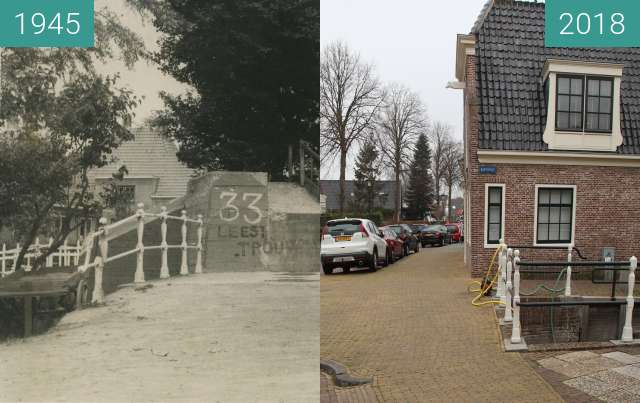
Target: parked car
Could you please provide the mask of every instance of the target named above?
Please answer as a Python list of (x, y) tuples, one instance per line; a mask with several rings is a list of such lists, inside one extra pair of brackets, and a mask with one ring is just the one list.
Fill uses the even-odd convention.
[(432, 246), (437, 245), (442, 246), (447, 244), (451, 244), (451, 236), (448, 231), (446, 225), (433, 225), (425, 228), (421, 238), (422, 246), (430, 245)]
[(385, 241), (387, 242), (387, 245), (391, 252), (391, 262), (400, 259), (405, 256), (404, 242), (398, 237), (394, 231), (387, 227), (382, 227), (379, 229), (383, 232)]
[(460, 224), (454, 223), (450, 223), (446, 225), (448, 233), (450, 234), (452, 242), (458, 243), (461, 242), (462, 238), (462, 232)]
[(404, 247), (405, 255), (408, 255), (410, 250), (416, 253), (419, 252), (420, 244), (417, 237), (413, 233), (413, 231), (409, 225), (405, 224), (396, 224), (387, 226), (390, 229), (395, 232), (398, 237), (403, 241)]
[(324, 274), (332, 274), (335, 268), (342, 267), (344, 272), (349, 272), (352, 267), (367, 267), (373, 271), (377, 271), (381, 265), (388, 265), (390, 261), (391, 250), (387, 248), (387, 243), (383, 237), (383, 234), (372, 221), (366, 219), (350, 218), (328, 221), (323, 228), (321, 244), (321, 261)]

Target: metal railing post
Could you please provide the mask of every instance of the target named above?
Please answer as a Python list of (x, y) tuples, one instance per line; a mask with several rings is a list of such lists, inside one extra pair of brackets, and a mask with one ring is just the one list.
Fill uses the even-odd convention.
[(507, 250), (506, 276), (505, 299), (505, 305), (504, 322), (510, 322), (513, 320), (512, 311), (512, 292), (513, 288), (512, 277), (512, 257), (513, 251), (510, 247)]
[(633, 341), (633, 337), (632, 318), (634, 306), (634, 296), (635, 276), (635, 272), (637, 268), (637, 259), (634, 255), (630, 259), (630, 263), (628, 281), (628, 288), (626, 309), (625, 316), (625, 322), (622, 334), (621, 341), (625, 342), (629, 342)]
[(498, 277), (498, 283), (496, 295), (500, 300), (500, 302), (504, 304), (506, 301), (505, 289), (506, 285), (506, 246), (504, 243), (504, 239), (500, 239), (499, 264), (498, 268), (499, 272)]
[(138, 204), (138, 209), (136, 213), (138, 222), (137, 229), (137, 235), (138, 239), (137, 246), (137, 261), (134, 282), (137, 285), (145, 283), (144, 266), (144, 246), (143, 242), (144, 232), (144, 219), (145, 215), (144, 208), (144, 203)]
[(161, 235), (162, 239), (161, 244), (162, 259), (160, 275), (160, 279), (166, 279), (170, 277), (170, 273), (168, 265), (168, 254), (167, 231), (167, 208), (163, 206), (161, 210)]
[(572, 270), (571, 266), (572, 258), (572, 248), (571, 244), (568, 248), (568, 252), (567, 259), (568, 264), (566, 270), (566, 279), (564, 295), (568, 297), (569, 296), (571, 296), (571, 282)]
[(522, 343), (521, 333), (520, 316), (520, 297), (519, 293), (520, 285), (520, 275), (519, 264), (520, 260), (519, 255), (520, 254), (519, 250), (514, 251), (513, 265), (514, 269), (513, 280), (514, 294), (513, 301), (514, 305), (513, 310), (513, 317), (512, 328), (511, 343), (516, 344)]
[(198, 217), (197, 242), (197, 251), (195, 271), (196, 274), (201, 274), (203, 271), (202, 262), (203, 246), (202, 242), (203, 232), (203, 215), (199, 213)]
[(184, 276), (190, 274), (188, 273), (187, 256), (188, 247), (187, 242), (187, 214), (186, 210), (182, 210), (181, 220), (183, 221), (181, 230), (182, 234), (182, 239), (181, 250), (182, 248), (181, 265), (180, 274)]
[(99, 221), (101, 226), (98, 244), (99, 244), (100, 256), (95, 259), (96, 264), (95, 271), (95, 281), (92, 302), (100, 304), (104, 302), (103, 279), (103, 271), (108, 255), (108, 237), (107, 239), (108, 232), (107, 227), (108, 220), (103, 216)]

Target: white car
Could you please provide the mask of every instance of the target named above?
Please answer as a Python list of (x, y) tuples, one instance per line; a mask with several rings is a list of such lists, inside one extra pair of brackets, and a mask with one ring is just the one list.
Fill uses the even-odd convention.
[(390, 263), (387, 245), (382, 233), (372, 221), (366, 219), (350, 218), (329, 221), (324, 225), (321, 246), (321, 260), (324, 274), (332, 274), (334, 269), (340, 267), (347, 273), (353, 267), (367, 267), (373, 271), (377, 271), (381, 262), (385, 266)]

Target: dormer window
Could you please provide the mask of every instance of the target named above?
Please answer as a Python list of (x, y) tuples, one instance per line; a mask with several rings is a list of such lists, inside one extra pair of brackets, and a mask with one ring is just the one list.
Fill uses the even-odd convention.
[(622, 137), (620, 119), (620, 91), (623, 66), (619, 65), (573, 61), (548, 60), (544, 69), (545, 91), (547, 95), (547, 122), (543, 138), (551, 150), (604, 151), (616, 151), (617, 147), (622, 144)]
[(613, 79), (607, 77), (583, 76), (557, 75), (557, 84), (556, 125), (556, 130), (561, 131), (595, 132), (602, 133), (611, 133), (612, 124), (613, 88)]

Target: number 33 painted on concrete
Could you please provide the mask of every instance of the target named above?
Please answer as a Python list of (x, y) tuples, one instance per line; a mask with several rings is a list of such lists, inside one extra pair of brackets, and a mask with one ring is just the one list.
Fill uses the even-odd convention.
[[(220, 210), (219, 215), (221, 219), (228, 222), (232, 222), (238, 219), (240, 215), (240, 210), (234, 203), (238, 196), (238, 193), (234, 192), (223, 192), (219, 195), (221, 200), (227, 199), (225, 206)], [(257, 193), (243, 193), (242, 199), (243, 201), (252, 200), (248, 207), (256, 216), (254, 219), (250, 219), (245, 213), (243, 216), (244, 220), (249, 224), (257, 224), (263, 219), (263, 214), (260, 208), (255, 205), (263, 198), (263, 194)], [(227, 217), (222, 213), (226, 210), (232, 212), (231, 216)]]

